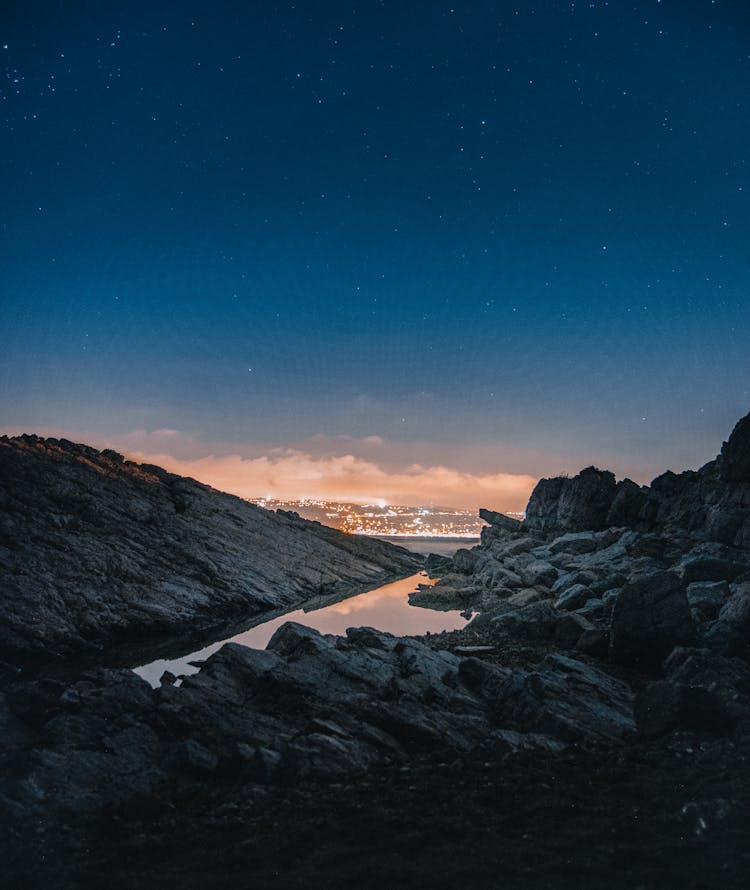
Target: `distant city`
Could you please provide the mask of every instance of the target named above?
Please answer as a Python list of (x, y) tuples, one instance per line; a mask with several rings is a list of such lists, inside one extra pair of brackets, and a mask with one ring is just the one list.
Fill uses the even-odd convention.
[[(303, 518), (313, 520), (351, 534), (396, 537), (424, 537), (467, 538), (478, 537), (485, 524), (474, 511), (445, 508), (411, 507), (379, 503), (362, 505), (353, 503), (308, 499), (285, 501), (267, 498), (253, 498), (251, 502), (270, 510), (279, 509), (296, 512)], [(509, 512), (510, 516), (522, 518), (524, 514)]]

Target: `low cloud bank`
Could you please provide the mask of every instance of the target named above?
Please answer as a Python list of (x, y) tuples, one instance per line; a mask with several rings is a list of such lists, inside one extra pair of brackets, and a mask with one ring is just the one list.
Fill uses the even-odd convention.
[(505, 511), (523, 511), (537, 479), (527, 475), (499, 474), (473, 474), (442, 466), (422, 466), (414, 463), (398, 471), (386, 470), (376, 462), (360, 458), (350, 453), (337, 456), (317, 457), (303, 451), (275, 449), (271, 454), (254, 457), (244, 457), (238, 454), (214, 455), (190, 459), (176, 457), (168, 452), (153, 453), (133, 452), (128, 455), (133, 459), (159, 465), (172, 472), (193, 477), (214, 487), (244, 497), (270, 497), (285, 500), (308, 498), (348, 501), (358, 503), (374, 503), (381, 500), (395, 504), (476, 508), (483, 506)]
[[(208, 442), (175, 429), (138, 430), (107, 436), (86, 431), (45, 428), (35, 431), (40, 435), (64, 438), (101, 448), (110, 447), (139, 462), (156, 464), (174, 473), (190, 476), (216, 488), (245, 497), (268, 497), (285, 500), (309, 498), (366, 503), (383, 502), (414, 506), (441, 506), (476, 510), (481, 506), (501, 511), (524, 511), (537, 478), (524, 473), (497, 473), (487, 469), (515, 460), (481, 448), (447, 448), (434, 443), (395, 442), (376, 436), (359, 437), (318, 435), (287, 448), (271, 443), (231, 443), (218, 440)], [(0, 431), (14, 436), (25, 430), (6, 426)], [(413, 461), (419, 454), (422, 463)]]

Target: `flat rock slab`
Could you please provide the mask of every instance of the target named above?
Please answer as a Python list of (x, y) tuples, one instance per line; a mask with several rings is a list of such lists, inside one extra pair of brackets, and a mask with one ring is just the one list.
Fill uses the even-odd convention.
[(496, 647), (494, 646), (479, 645), (473, 646), (468, 645), (466, 646), (458, 646), (453, 649), (454, 654), (465, 656), (473, 656), (490, 653), (496, 651)]

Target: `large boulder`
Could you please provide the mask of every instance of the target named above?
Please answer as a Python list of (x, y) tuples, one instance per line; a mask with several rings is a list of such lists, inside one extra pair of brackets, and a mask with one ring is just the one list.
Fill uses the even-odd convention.
[(550, 639), (554, 634), (558, 615), (551, 603), (545, 601), (531, 603), (498, 616), (492, 619), (493, 625), (500, 631), (516, 637), (531, 639)]
[(719, 459), (722, 477), (729, 482), (739, 482), (746, 483), (750, 482), (750, 413), (737, 422), (728, 441), (723, 444)]
[(640, 577), (625, 586), (617, 598), (613, 611), (610, 638), (610, 653), (613, 660), (619, 663), (647, 667), (657, 667), (677, 645), (690, 645), (696, 636), (684, 587), (678, 576), (674, 573), (661, 571)]
[(543, 532), (599, 530), (606, 527), (606, 519), (616, 493), (616, 481), (613, 473), (589, 467), (572, 478), (541, 479), (533, 491), (527, 507), (525, 525), (529, 529)]

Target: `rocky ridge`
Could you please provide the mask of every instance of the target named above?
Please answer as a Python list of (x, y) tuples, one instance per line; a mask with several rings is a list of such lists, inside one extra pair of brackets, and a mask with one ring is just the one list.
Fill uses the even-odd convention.
[(421, 561), (406, 550), (377, 540), (347, 535), (289, 513), (274, 513), (155, 466), (126, 461), (120, 454), (62, 440), (23, 436), (0, 439), (0, 570), (3, 579), (0, 600), (0, 648), (6, 661), (67, 659), (131, 640), (157, 639), (209, 629), (232, 617), (250, 618), (271, 610), (288, 608), (318, 594), (336, 594), (372, 586), (418, 570)]

